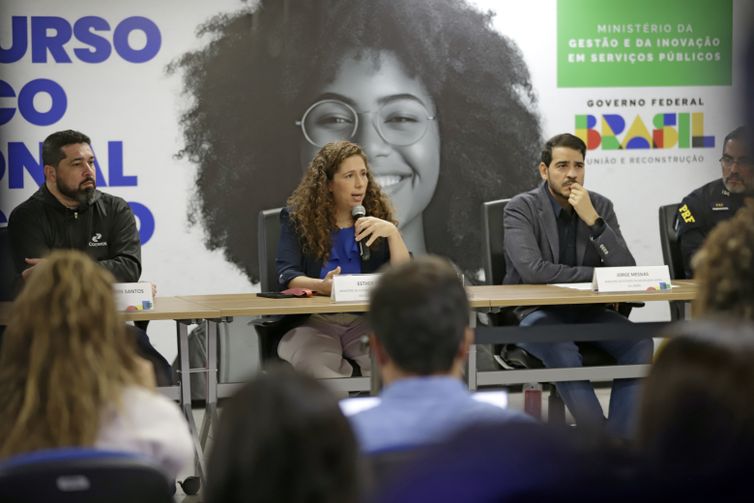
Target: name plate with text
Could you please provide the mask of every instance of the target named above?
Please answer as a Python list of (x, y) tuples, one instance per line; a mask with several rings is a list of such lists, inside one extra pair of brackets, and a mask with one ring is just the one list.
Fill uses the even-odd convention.
[(139, 311), (152, 309), (154, 305), (154, 300), (152, 294), (152, 287), (150, 282), (138, 282), (136, 283), (116, 283), (113, 285), (114, 289), (116, 308), (120, 311)]
[(353, 275), (338, 275), (333, 277), (333, 281), (331, 293), (331, 299), (336, 302), (349, 302), (368, 301), (369, 297), (369, 292), (376, 283), (380, 274), (355, 274)]
[(599, 292), (622, 292), (667, 290), (671, 288), (670, 274), (666, 264), (661, 266), (604, 267), (595, 268), (592, 283), (592, 290)]

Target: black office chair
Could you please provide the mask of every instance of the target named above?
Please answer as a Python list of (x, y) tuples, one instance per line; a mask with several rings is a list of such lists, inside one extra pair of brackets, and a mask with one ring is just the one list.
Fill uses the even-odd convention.
[(366, 481), (368, 490), (373, 491), (378, 490), (385, 487), (395, 479), (405, 474), (406, 470), (419, 465), (424, 457), (426, 457), (429, 450), (426, 446), (415, 446), (395, 447), (377, 452), (365, 454), (363, 457), (367, 479)]
[(13, 301), (15, 292), (15, 283), (17, 275), (14, 264), (11, 250), (8, 229), (7, 227), (0, 227), (0, 301)]
[[(258, 218), (258, 259), (261, 291), (268, 292), (275, 292), (279, 291), (275, 261), (280, 234), (280, 214), (282, 207), (260, 211)], [(270, 361), (281, 361), (277, 353), (277, 347), (284, 334), (294, 327), (302, 317), (293, 315), (278, 316), (264, 316), (252, 322), (257, 333), (260, 355), (263, 364)]]
[(86, 448), (65, 448), (47, 450), (14, 456), (0, 464), (0, 501), (26, 503), (103, 503), (172, 503), (173, 485), (156, 465), (142, 457), (130, 453), (98, 450)]
[[(659, 207), (659, 227), (662, 252), (664, 263), (668, 266), (671, 280), (680, 279), (686, 279), (681, 251), (677, 231), (677, 221), (679, 204), (670, 204)], [(680, 301), (669, 301), (671, 321), (676, 321), (684, 319), (684, 302)]]
[[(0, 227), (0, 302), (12, 301), (15, 297), (16, 281), (17, 275), (14, 264), (9, 240), (8, 227)], [(0, 347), (2, 347), (2, 338), (5, 330), (5, 326), (0, 326)]]
[[(502, 199), (482, 203), (483, 242), (483, 257), (485, 277), (485, 283), (489, 285), (502, 285), (506, 272), (506, 266), (504, 250), (504, 229), (503, 220), (504, 208), (511, 199)], [(494, 325), (502, 326), (517, 325), (519, 320), (515, 315), (512, 308), (505, 308), (496, 313), (490, 313), (490, 318)]]

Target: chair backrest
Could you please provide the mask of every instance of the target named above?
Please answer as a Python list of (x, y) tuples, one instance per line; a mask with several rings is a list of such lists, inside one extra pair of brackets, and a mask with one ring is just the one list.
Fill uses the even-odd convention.
[(503, 220), (504, 208), (511, 199), (502, 199), (483, 203), (482, 208), (483, 242), (483, 252), (485, 276), (485, 280), (486, 284), (502, 284), (504, 278), (506, 273), (506, 267), (504, 251), (504, 231)]
[(280, 234), (280, 213), (283, 208), (277, 208), (260, 211), (258, 218), (258, 252), (260, 283), (261, 291), (278, 291), (277, 271), (275, 261)]
[(364, 455), (365, 464), (369, 477), (369, 481), (373, 489), (378, 489), (391, 482), (392, 479), (405, 473), (407, 469), (417, 464), (427, 453), (427, 446), (420, 446), (414, 446), (396, 447)]
[(659, 224), (661, 245), (664, 263), (668, 266), (670, 273), (671, 279), (685, 279), (685, 275), (681, 251), (676, 228), (676, 221), (680, 204), (670, 204), (659, 207)]
[(15, 456), (0, 465), (0, 501), (32, 503), (52, 502), (61, 503), (93, 503), (97, 502), (120, 503), (169, 503), (173, 501), (171, 483), (156, 465), (142, 457), (130, 453), (73, 448), (69, 449), (53, 449)]
[(17, 274), (14, 266), (10, 244), (8, 229), (7, 227), (0, 227), (0, 301), (11, 301), (14, 297), (14, 287)]

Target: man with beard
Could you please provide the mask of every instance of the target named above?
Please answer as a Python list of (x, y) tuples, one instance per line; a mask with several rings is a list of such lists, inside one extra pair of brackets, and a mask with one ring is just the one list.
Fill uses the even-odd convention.
[(732, 217), (744, 204), (745, 198), (751, 197), (754, 192), (754, 166), (747, 143), (747, 131), (745, 127), (739, 127), (727, 135), (724, 140), (722, 156), (719, 160), (722, 168), (722, 177), (698, 188), (684, 198), (679, 208), (676, 223), (686, 277), (691, 278), (693, 274), (692, 265), (692, 257), (701, 246), (709, 232), (719, 223)]
[[(45, 183), (28, 199), (13, 210), (8, 221), (8, 231), (15, 268), (19, 275), (17, 289), (53, 249), (76, 249), (85, 252), (113, 275), (118, 282), (137, 282), (141, 274), (141, 246), (134, 216), (128, 204), (121, 198), (96, 190), (96, 174), (90, 138), (78, 131), (66, 130), (53, 133), (44, 140), (42, 149)], [(140, 355), (150, 361), (154, 366), (157, 383), (161, 385), (170, 384), (173, 379), (170, 364), (151, 346), (143, 323), (141, 327), (129, 329), (136, 339)]]
[[(591, 281), (595, 267), (634, 266), (635, 261), (621, 234), (612, 202), (602, 195), (584, 189), (586, 144), (576, 136), (566, 133), (549, 139), (542, 150), (539, 173), (543, 181), (537, 188), (516, 196), (506, 205), (504, 217), (506, 274), (504, 284), (541, 284)], [(628, 323), (624, 316), (600, 304), (516, 308), (516, 313), (522, 326), (580, 323)], [(605, 421), (602, 408), (589, 381), (556, 382), (559, 393), (580, 427), (602, 426)], [(640, 384), (637, 379), (615, 379), (611, 393), (608, 426), (613, 433), (626, 437), (631, 434), (636, 399)], [(581, 354), (573, 341), (555, 343), (524, 343), (519, 345), (539, 359), (547, 367), (582, 367)], [(618, 365), (649, 363), (653, 350), (652, 339), (630, 341), (607, 339), (595, 343), (615, 358)]]
[(10, 241), (16, 270), (23, 278), (27, 277), (49, 252), (55, 249), (77, 249), (83, 251), (112, 273), (118, 282), (137, 282), (141, 273), (140, 242), (134, 216), (127, 203), (121, 198), (100, 192), (96, 188), (94, 158), (89, 137), (77, 131), (67, 130), (53, 133), (44, 140), (42, 151), (45, 181), (36, 193), (12, 211), (8, 224)]

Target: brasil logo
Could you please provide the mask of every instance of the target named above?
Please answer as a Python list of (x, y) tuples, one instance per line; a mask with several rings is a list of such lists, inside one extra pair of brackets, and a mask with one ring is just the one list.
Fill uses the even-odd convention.
[(651, 132), (640, 115), (635, 117), (628, 128), (626, 128), (627, 120), (620, 114), (608, 114), (598, 115), (584, 114), (575, 116), (575, 134), (585, 142), (589, 150), (594, 150), (601, 146), (602, 150), (692, 148), (715, 148), (715, 136), (704, 134), (704, 113), (698, 111), (692, 113), (658, 113), (653, 116), (651, 121), (652, 127)]

